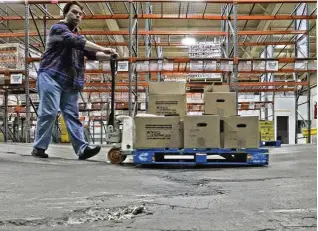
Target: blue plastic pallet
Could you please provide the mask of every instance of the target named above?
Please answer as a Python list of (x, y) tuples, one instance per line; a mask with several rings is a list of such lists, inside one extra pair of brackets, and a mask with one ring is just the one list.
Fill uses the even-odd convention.
[[(217, 148), (209, 149), (203, 149), (199, 148), (195, 149), (159, 148), (155, 148), (153, 149), (137, 149), (134, 151), (133, 160), (135, 164), (152, 165), (152, 164), (159, 165), (157, 164), (166, 165), (238, 165), (242, 166), (261, 165), (269, 165), (269, 149), (258, 149), (254, 148), (246, 149), (221, 149)], [(215, 156), (219, 156), (224, 159), (212, 160), (207, 158), (214, 155)], [(175, 156), (177, 157), (175, 159), (167, 158)]]
[(260, 143), (260, 147), (270, 147), (268, 146), (275, 147), (281, 147), (281, 141), (277, 140), (278, 141), (261, 141)]

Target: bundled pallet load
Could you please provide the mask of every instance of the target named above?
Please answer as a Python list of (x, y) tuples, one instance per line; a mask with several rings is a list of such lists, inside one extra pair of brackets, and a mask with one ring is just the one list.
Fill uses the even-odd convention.
[[(0, 44), (0, 70), (7, 70), (20, 71), (25, 69), (25, 56), (24, 49), (22, 45), (17, 43), (8, 43), (4, 44)], [(5, 74), (0, 75), (0, 84), (22, 84), (24, 78), (22, 73), (12, 73), (10, 74)], [(10, 83), (6, 82), (6, 79), (10, 79)]]
[(230, 92), (229, 85), (215, 85), (209, 86), (204, 89), (204, 115), (186, 115), (186, 84), (181, 82), (154, 82), (149, 84), (149, 101), (147, 114), (137, 115), (135, 119), (136, 133), (135, 149), (160, 148), (228, 148), (234, 149), (247, 148), (259, 148), (259, 128), (257, 116), (237, 116), (236, 109), (236, 93)]

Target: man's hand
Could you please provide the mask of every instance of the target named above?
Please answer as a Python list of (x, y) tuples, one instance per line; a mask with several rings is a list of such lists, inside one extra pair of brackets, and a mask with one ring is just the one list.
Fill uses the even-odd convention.
[(105, 54), (110, 55), (114, 55), (119, 56), (116, 50), (112, 48), (104, 48), (103, 51)]

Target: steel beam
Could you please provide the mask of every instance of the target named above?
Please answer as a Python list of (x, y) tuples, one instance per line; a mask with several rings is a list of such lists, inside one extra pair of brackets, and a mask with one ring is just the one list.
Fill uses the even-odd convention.
[[(231, 4), (235, 3), (240, 4), (251, 4), (255, 3), (255, 0), (204, 0), (200, 0), (200, 2), (205, 3), (227, 3)], [(133, 2), (153, 2), (165, 3), (179, 2), (192, 2), (197, 4), (198, 0), (148, 0), (123, 0), (120, 2), (128, 3)], [(8, 4), (23, 4), (26, 2), (29, 4), (39, 4), (52, 3), (52, 0), (6, 0), (7, 5)], [(306, 3), (316, 3), (316, 0), (300, 0), (302, 1), (296, 0), (277, 0), (279, 1), (275, 1), (275, 3), (297, 3), (301, 2)], [(81, 0), (78, 2), (91, 3), (95, 3), (103, 1), (101, 0)], [(273, 3), (273, 1), (271, 0), (257, 0), (257, 3)], [(65, 3), (69, 2), (69, 0), (58, 0), (59, 3)], [(118, 0), (108, 0), (108, 2), (118, 2)]]
[[(217, 31), (139, 31), (138, 34), (139, 35), (186, 35), (217, 36), (226, 36), (227, 32)], [(239, 37), (241, 35), (282, 35), (288, 34), (299, 35), (305, 34), (308, 32), (305, 30), (274, 30), (266, 31), (260, 30), (262, 31), (239, 31), (238, 33)], [(81, 31), (81, 35), (129, 35), (129, 31), (114, 31), (95, 30), (91, 31)], [(23, 37), (26, 35), (23, 33), (17, 32), (15, 33), (0, 33), (0, 38), (15, 37)], [(30, 37), (34, 36), (38, 36), (38, 32), (29, 32)]]
[[(139, 19), (180, 19), (203, 20), (214, 20), (218, 21), (223, 20), (234, 20), (233, 16), (225, 17), (227, 16), (213, 15), (194, 15), (190, 14), (186, 15), (172, 14), (153, 14), (148, 13), (135, 16)], [(314, 20), (317, 18), (316, 15), (257, 15), (238, 15), (237, 20), (241, 21), (242, 20), (288, 20), (303, 19)], [(113, 20), (120, 19), (129, 19), (129, 14), (96, 14), (92, 15), (87, 15), (82, 17), (82, 20), (88, 20), (115, 19)], [(24, 20), (25, 16), (0, 16), (0, 20), (7, 21), (11, 21)], [(61, 20), (65, 17), (56, 15), (51, 17), (46, 20), (54, 21)], [(35, 20), (43, 20), (39, 17), (36, 17)]]

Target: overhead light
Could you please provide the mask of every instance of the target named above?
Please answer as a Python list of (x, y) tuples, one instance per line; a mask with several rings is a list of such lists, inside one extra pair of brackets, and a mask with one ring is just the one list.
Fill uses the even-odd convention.
[(187, 37), (182, 39), (182, 44), (185, 45), (190, 46), (191, 45), (195, 45), (196, 44), (196, 40), (195, 39), (190, 37)]

